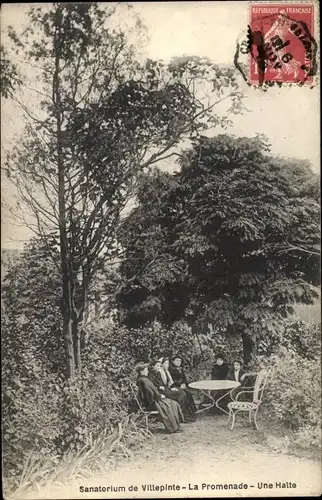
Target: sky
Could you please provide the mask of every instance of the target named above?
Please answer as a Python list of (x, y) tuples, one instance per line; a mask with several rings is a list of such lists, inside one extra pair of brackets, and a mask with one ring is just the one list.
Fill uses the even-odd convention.
[[(146, 48), (147, 57), (168, 60), (173, 56), (188, 55), (206, 56), (216, 63), (232, 64), (236, 48), (236, 42), (248, 25), (248, 2), (239, 1), (233, 2), (138, 2), (133, 5), (134, 11), (139, 14), (147, 28), (149, 38)], [(281, 155), (307, 159), (311, 162), (313, 170), (318, 172), (320, 163), (319, 150), (320, 125), (319, 116), (319, 87), (317, 83), (313, 89), (295, 86), (269, 89), (266, 93), (249, 86), (240, 77), (240, 88), (246, 94), (245, 104), (248, 110), (244, 115), (234, 117), (234, 126), (227, 132), (240, 136), (253, 136), (257, 133), (264, 133), (271, 143), (273, 153)], [(1, 227), (1, 247), (6, 248), (19, 248), (28, 237), (28, 232), (22, 228), (15, 228), (8, 219), (6, 210), (2, 208)], [(2, 104), (2, 148), (17, 138), (19, 131), (19, 116), (16, 109), (6, 102)], [(16, 28), (22, 21), (24, 13), (31, 4), (2, 4), (2, 12), (1, 27), (2, 31), (9, 24)], [(13, 190), (5, 180), (2, 187), (2, 198), (9, 202)], [(173, 168), (169, 162), (168, 169)]]

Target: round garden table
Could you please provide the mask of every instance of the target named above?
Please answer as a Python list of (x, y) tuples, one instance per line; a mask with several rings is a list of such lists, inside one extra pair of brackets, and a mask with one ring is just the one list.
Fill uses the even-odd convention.
[[(228, 380), (204, 380), (190, 383), (189, 386), (192, 389), (196, 389), (201, 391), (205, 396), (211, 400), (211, 403), (204, 408), (197, 410), (197, 413), (208, 410), (215, 406), (222, 411), (227, 414), (229, 413), (226, 410), (219, 406), (219, 401), (223, 399), (231, 390), (240, 386), (240, 382)], [(212, 396), (211, 391), (222, 391), (224, 390), (228, 392), (216, 399)]]

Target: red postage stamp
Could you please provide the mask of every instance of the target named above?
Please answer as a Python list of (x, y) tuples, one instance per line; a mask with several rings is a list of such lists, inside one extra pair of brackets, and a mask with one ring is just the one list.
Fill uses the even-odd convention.
[(250, 3), (250, 18), (249, 22), (247, 48), (249, 59), (249, 82), (254, 85), (261, 85), (269, 83), (285, 83), (312, 84), (314, 75), (316, 71), (316, 57), (317, 45), (313, 37), (314, 23), (314, 5), (306, 3), (259, 3)]

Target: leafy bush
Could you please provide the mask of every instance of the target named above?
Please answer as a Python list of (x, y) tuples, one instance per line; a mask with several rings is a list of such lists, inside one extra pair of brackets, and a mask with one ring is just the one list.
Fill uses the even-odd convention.
[(277, 355), (271, 357), (270, 375), (267, 389), (265, 393), (265, 400), (271, 419), (282, 423), (289, 429), (294, 432), (295, 439), (298, 444), (308, 447), (313, 446), (320, 446), (321, 404), (320, 374), (321, 368), (319, 360), (311, 360), (302, 358), (295, 352), (289, 351), (285, 347), (281, 347)]
[(113, 337), (113, 344), (119, 351), (132, 357), (137, 361), (143, 360), (150, 361), (163, 355), (171, 356), (178, 353), (190, 364), (192, 359), (193, 341), (193, 336), (191, 331), (187, 324), (183, 322), (174, 323), (171, 328), (166, 328), (158, 322), (154, 322), (143, 327), (134, 329), (118, 328), (114, 329), (114, 332), (109, 332)]
[(200, 342), (204, 353), (204, 357), (209, 358), (210, 363), (214, 362), (214, 357), (219, 354), (223, 355), (227, 360), (231, 361), (235, 358), (239, 358), (242, 357), (243, 348), (242, 344), (242, 340), (238, 335), (233, 335), (229, 332), (229, 328), (221, 327), (216, 327), (210, 329), (207, 333), (203, 333), (199, 335)]
[(305, 425), (301, 428), (296, 432), (295, 432), (293, 441), (295, 445), (299, 446), (301, 448), (309, 448), (313, 447), (317, 448), (321, 448), (321, 437), (322, 439), (321, 431), (321, 427), (319, 426)]
[(132, 448), (142, 445), (143, 440), (150, 436), (150, 432), (138, 426), (138, 420), (136, 415), (131, 415), (122, 420), (111, 430), (101, 432), (97, 438), (93, 438), (78, 450), (68, 450), (62, 456), (52, 455), (40, 457), (31, 452), (26, 458), (24, 467), (19, 479), (14, 483), (5, 478), (3, 483), (5, 496), (8, 500), (20, 498), (24, 498), (26, 494), (33, 498), (30, 494), (37, 495), (41, 489), (64, 485), (68, 488), (68, 483), (83, 478), (91, 477), (108, 471), (114, 466), (118, 459), (125, 457), (127, 458), (133, 455)]
[(71, 381), (66, 381), (60, 376), (65, 360), (59, 312), (60, 282), (50, 256), (51, 248), (34, 241), (27, 246), (16, 262), (8, 267), (2, 289), (2, 379), (3, 455), (5, 474), (15, 484), (21, 479), (21, 475), (30, 455), (41, 461), (50, 456), (61, 455), (67, 451), (76, 451), (104, 431), (108, 432), (125, 417), (132, 406), (132, 397), (129, 389), (128, 378), (132, 373), (133, 362), (128, 350), (113, 346), (114, 338), (118, 338), (118, 331), (104, 330), (94, 327), (88, 336), (82, 357), (83, 367), (81, 376)]
[(305, 322), (301, 320), (291, 317), (283, 320), (281, 332), (271, 332), (271, 334), (258, 342), (258, 354), (264, 356), (269, 356), (277, 353), (280, 347), (281, 346), (296, 353), (300, 356), (306, 359), (319, 359), (321, 355), (321, 324), (314, 322)]
[(15, 377), (12, 372), (5, 379), (3, 394), (3, 432), (5, 476), (16, 484), (21, 476), (24, 465), (30, 453), (40, 461), (49, 456), (61, 455), (69, 451), (77, 451), (95, 439), (103, 432), (110, 432), (115, 425), (126, 418), (133, 402), (128, 379), (133, 376), (133, 361), (127, 351), (123, 351), (113, 345), (114, 340), (117, 336), (118, 329), (112, 326), (109, 330), (93, 330), (88, 337), (84, 352), (82, 376), (67, 381), (48, 370), (38, 358), (31, 346), (21, 352), (21, 366)]
[(321, 355), (321, 323), (313, 322), (307, 322), (300, 320), (289, 319), (287, 323), (281, 345), (285, 346), (288, 349), (292, 349), (300, 356), (306, 359), (320, 359)]
[(17, 376), (8, 384), (3, 387), (3, 405), (4, 411), (2, 427), (4, 476), (10, 478), (15, 482), (21, 475), (24, 463), (31, 451), (38, 457), (45, 457), (56, 453), (55, 441), (60, 433), (61, 423), (59, 417), (59, 407), (61, 403), (59, 383), (55, 377), (44, 373), (35, 365), (33, 373), (33, 378)]
[(3, 358), (5, 365), (3, 369), (25, 377), (25, 367), (20, 358), (22, 353), (27, 357), (36, 355), (37, 360), (41, 361), (45, 370), (54, 373), (63, 372), (65, 359), (62, 337), (61, 318), (59, 309), (61, 294), (61, 284), (59, 274), (53, 260), (58, 252), (49, 242), (45, 244), (36, 240), (30, 241), (16, 260), (9, 266), (2, 282), (1, 296), (2, 300), (2, 326), (5, 326), (2, 340)]
[(10, 478), (16, 484), (21, 476), (24, 465), (30, 453), (39, 460), (44, 460), (50, 456), (61, 456), (68, 451), (76, 451), (91, 443), (103, 432), (110, 433), (116, 425), (127, 417), (130, 402), (129, 395), (129, 387), (124, 384), (119, 386), (111, 380), (109, 374), (104, 372), (104, 367), (93, 370), (93, 366), (84, 368), (82, 376), (71, 381), (64, 381), (39, 371), (32, 384), (28, 379), (15, 379), (9, 388), (4, 391), (7, 406), (10, 406), (10, 414), (3, 422), (3, 453), (5, 476)]

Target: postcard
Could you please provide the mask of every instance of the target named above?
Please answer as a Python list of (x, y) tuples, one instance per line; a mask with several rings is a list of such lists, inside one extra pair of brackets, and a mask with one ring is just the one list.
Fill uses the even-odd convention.
[(289, 497), (321, 495), (321, 318), (320, 269), (320, 50), (319, 3), (315, 0), (219, 1), (157, 2), (2, 3), (1, 13), (1, 130), (2, 134), (1, 207), (2, 446), (3, 452), (2, 482), (5, 500)]

